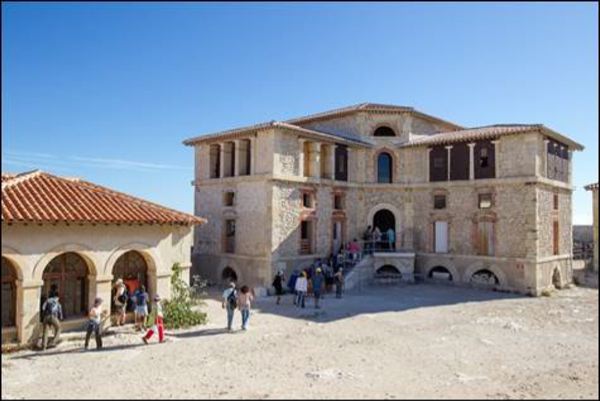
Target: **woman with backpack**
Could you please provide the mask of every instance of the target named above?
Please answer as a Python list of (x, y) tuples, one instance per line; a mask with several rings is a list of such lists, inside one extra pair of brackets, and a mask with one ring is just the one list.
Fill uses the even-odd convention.
[(125, 325), (126, 313), (126, 309), (128, 297), (127, 296), (127, 289), (122, 279), (118, 278), (115, 283), (115, 295), (113, 301), (114, 301), (116, 320), (116, 326)]

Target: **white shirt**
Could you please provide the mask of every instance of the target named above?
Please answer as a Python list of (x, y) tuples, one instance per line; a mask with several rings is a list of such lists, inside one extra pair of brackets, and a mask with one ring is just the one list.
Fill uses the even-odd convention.
[(298, 277), (295, 284), (295, 289), (296, 291), (307, 292), (308, 282), (306, 278), (302, 276), (300, 277)]
[(223, 298), (226, 302), (228, 298), (232, 291), (234, 291), (234, 288), (230, 288), (232, 287), (225, 289), (223, 293)]

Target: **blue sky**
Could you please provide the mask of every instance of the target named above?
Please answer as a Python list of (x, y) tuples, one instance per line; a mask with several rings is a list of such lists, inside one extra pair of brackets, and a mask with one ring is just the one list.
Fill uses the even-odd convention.
[(214, 4), (188, 3), (26, 3), (2, 3), (2, 171), (15, 172), (39, 168), (63, 175), (76, 176), (189, 212), (193, 211), (193, 149), (181, 145), (183, 139), (205, 133), (275, 119), (284, 119), (356, 103), (371, 102), (407, 105), (468, 127), (499, 123), (542, 123), (585, 145), (586, 150), (574, 155), (574, 224), (591, 224), (591, 197), (582, 187), (598, 180), (598, 5), (593, 3), (469, 4), (357, 3), (304, 4), (298, 3)]

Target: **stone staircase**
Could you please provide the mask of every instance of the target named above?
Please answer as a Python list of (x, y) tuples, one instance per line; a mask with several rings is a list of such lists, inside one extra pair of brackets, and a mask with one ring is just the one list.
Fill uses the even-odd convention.
[(373, 283), (374, 278), (373, 271), (373, 264), (374, 260), (372, 255), (366, 255), (354, 266), (346, 270), (344, 282), (344, 291), (357, 291)]

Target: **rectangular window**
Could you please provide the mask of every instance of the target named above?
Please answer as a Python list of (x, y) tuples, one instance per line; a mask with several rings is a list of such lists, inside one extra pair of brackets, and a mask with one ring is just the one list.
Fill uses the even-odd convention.
[(302, 195), (302, 203), (304, 208), (313, 208), (313, 196), (311, 193), (305, 192)]
[(478, 223), (478, 254), (486, 256), (494, 256), (494, 239), (493, 235), (494, 231), (494, 222), (482, 221)]
[(495, 145), (490, 141), (479, 141), (475, 143), (474, 152), (474, 169), (475, 179), (495, 178)]
[(559, 198), (558, 194), (554, 194), (553, 197), (553, 208), (554, 210), (558, 210), (559, 208)]
[(347, 150), (347, 146), (343, 145), (335, 145), (335, 171), (334, 175), (336, 180), (347, 181), (348, 177), (347, 170), (348, 157)]
[(479, 194), (478, 197), (478, 201), (479, 209), (488, 209), (492, 207), (492, 194), (487, 193), (485, 194)]
[(235, 253), (235, 238), (236, 224), (235, 220), (225, 220), (225, 253)]
[(313, 221), (302, 221), (301, 223), (300, 232), (301, 236), (300, 241), (300, 254), (312, 254), (312, 241)]
[(445, 209), (446, 207), (446, 195), (435, 195), (434, 198), (434, 209)]
[(448, 223), (445, 221), (436, 221), (433, 228), (434, 232), (434, 253), (448, 253)]
[(234, 206), (234, 202), (235, 194), (234, 192), (225, 192), (224, 195), (224, 206), (225, 206), (229, 207)]
[(559, 255), (559, 225), (558, 221), (554, 221), (553, 224), (553, 255)]
[(334, 209), (337, 210), (343, 210), (343, 196), (341, 195), (335, 195), (334, 198)]

